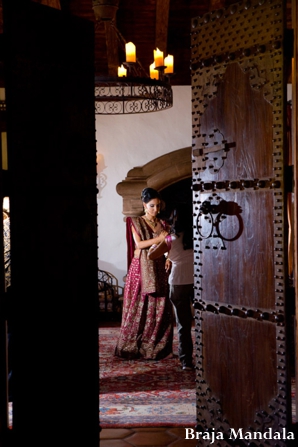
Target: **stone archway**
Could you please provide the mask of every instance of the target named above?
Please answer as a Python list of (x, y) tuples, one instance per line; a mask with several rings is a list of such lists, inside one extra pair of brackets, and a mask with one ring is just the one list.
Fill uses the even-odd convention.
[(116, 189), (117, 193), (123, 197), (123, 215), (128, 216), (138, 215), (142, 214), (142, 205), (140, 199), (140, 193), (144, 187), (152, 187), (159, 191), (181, 180), (191, 177), (192, 173), (191, 166), (191, 147), (186, 147), (163, 155), (155, 159), (140, 167), (135, 167), (129, 171), (125, 180), (117, 184)]

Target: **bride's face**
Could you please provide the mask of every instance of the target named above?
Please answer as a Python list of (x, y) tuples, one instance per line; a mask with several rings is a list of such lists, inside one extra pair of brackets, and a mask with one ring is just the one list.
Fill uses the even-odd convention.
[(151, 200), (147, 203), (144, 203), (144, 207), (146, 214), (152, 217), (156, 217), (160, 210), (160, 200), (157, 198)]

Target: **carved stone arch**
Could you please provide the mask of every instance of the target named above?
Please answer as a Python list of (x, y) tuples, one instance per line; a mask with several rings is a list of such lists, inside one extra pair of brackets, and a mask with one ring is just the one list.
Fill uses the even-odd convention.
[(142, 214), (142, 204), (140, 198), (140, 194), (143, 188), (147, 187), (151, 187), (159, 191), (179, 181), (192, 176), (191, 163), (191, 147), (186, 147), (163, 155), (155, 159), (140, 167), (135, 167), (129, 171), (125, 180), (117, 184), (116, 189), (117, 193), (123, 197), (123, 215), (128, 216), (138, 215)]

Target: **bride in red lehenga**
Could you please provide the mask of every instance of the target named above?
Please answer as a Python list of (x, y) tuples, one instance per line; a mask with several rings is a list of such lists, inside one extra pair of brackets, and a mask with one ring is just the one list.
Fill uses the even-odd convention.
[(128, 257), (128, 272), (125, 286), (121, 328), (114, 355), (127, 359), (140, 358), (158, 360), (162, 359), (172, 354), (173, 333), (172, 316), (172, 306), (168, 296), (168, 276), (165, 269), (165, 257), (162, 256), (155, 260), (149, 260), (147, 256), (150, 247), (163, 241), (168, 234), (165, 223), (156, 217), (160, 210), (160, 204), (161, 200), (158, 192), (151, 188), (145, 188), (142, 192), (141, 198), (143, 203), (145, 214), (140, 217), (128, 217), (126, 221), (127, 229)]

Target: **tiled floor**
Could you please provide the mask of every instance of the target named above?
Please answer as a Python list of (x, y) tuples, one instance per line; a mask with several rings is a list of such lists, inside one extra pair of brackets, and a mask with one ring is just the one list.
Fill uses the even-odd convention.
[(164, 428), (160, 427), (158, 428), (136, 428), (128, 429), (124, 428), (112, 429), (102, 429), (100, 436), (100, 447), (169, 447), (196, 447), (196, 440), (185, 439), (185, 428), (172, 428), (168, 427)]

